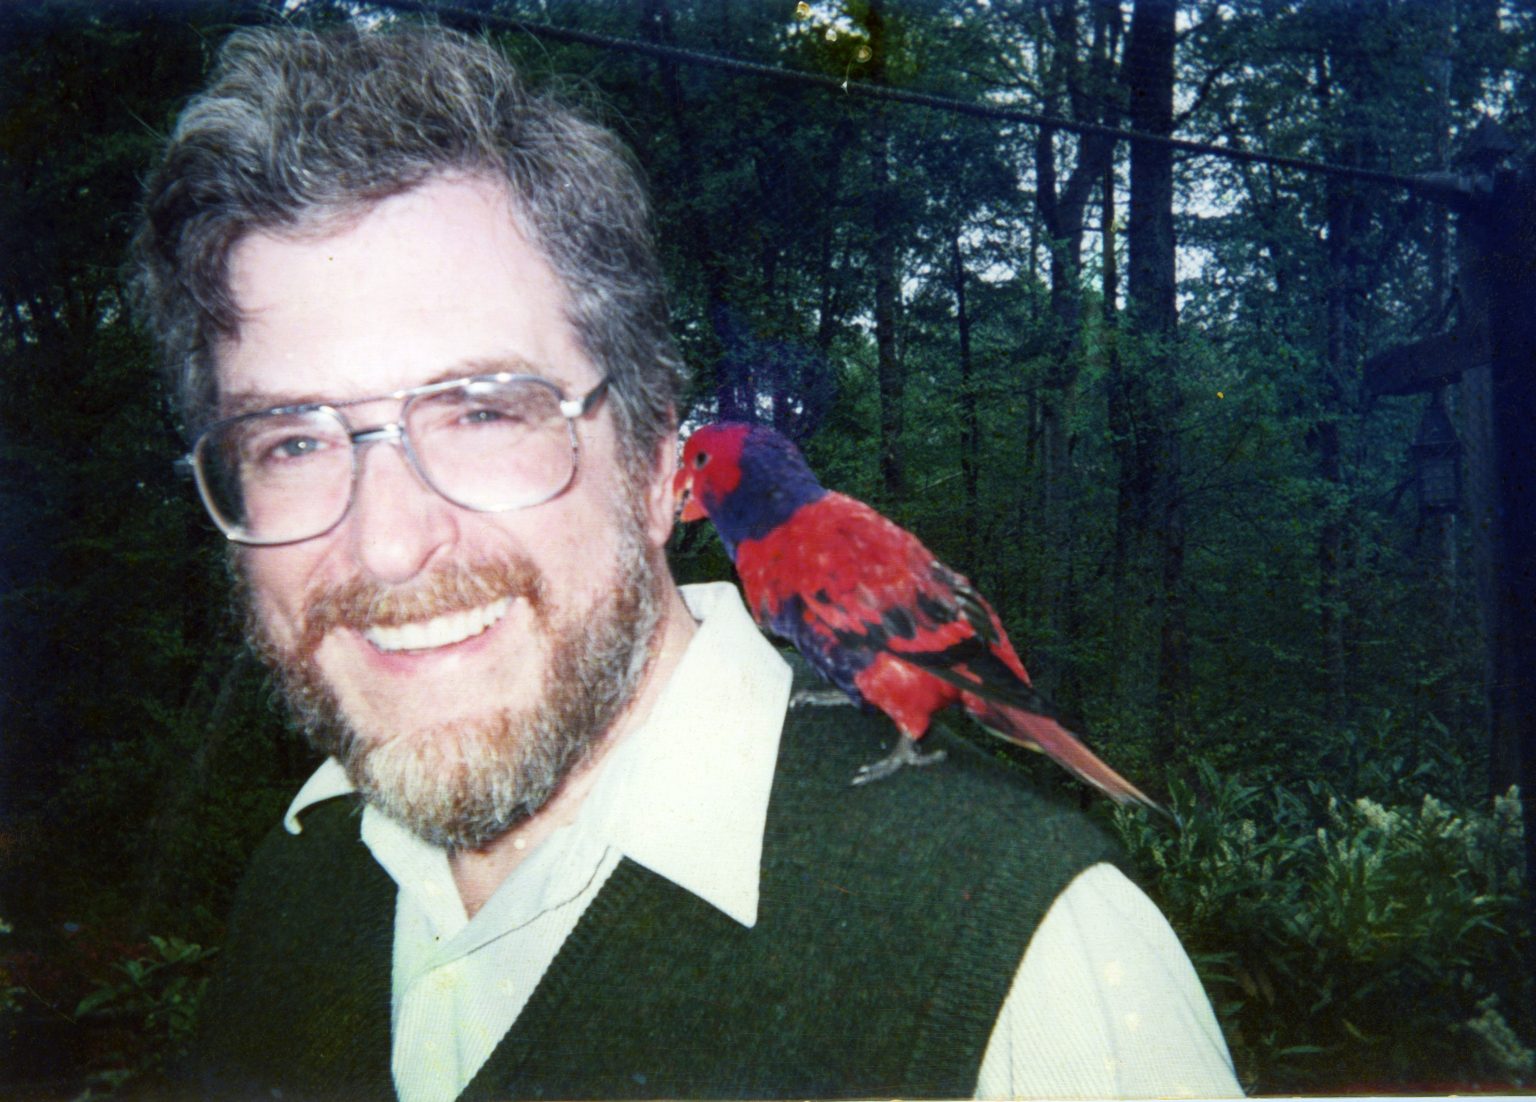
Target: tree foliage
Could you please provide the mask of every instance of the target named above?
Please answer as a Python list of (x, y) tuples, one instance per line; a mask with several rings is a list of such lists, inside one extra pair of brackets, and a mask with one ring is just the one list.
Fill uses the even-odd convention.
[[(895, 0), (769, 5), (744, 0), (509, 1), (460, 6), (450, 21), (492, 34), (527, 71), (585, 100), (633, 143), (653, 188), (679, 338), (697, 379), (685, 422), (726, 415), (771, 421), (800, 442), (828, 484), (880, 504), (992, 597), (1037, 679), (1116, 765), (1180, 809), (1182, 833), (1120, 822), (1153, 892), (1192, 947), (1250, 1087), (1271, 1091), (1526, 1083), (1536, 1031), (1519, 899), (1509, 802), (1489, 804), (1482, 662), (1468, 525), (1433, 539), (1415, 513), (1407, 454), (1424, 398), (1372, 398), (1361, 379), (1370, 355), (1443, 329), (1457, 310), (1451, 219), (1437, 205), (1356, 177), (1181, 152), (1150, 176), (1127, 143), (1074, 125), (1164, 127), (1145, 99), (1166, 77), (1134, 20), (1173, 12), (1173, 133), (1236, 148), (1406, 174), (1441, 169), (1484, 113), (1528, 147), (1536, 131), (1536, 11), (1527, 0), (1252, 0)], [(140, 178), (225, 33), (241, 23), (402, 17), (363, 5), (214, 0), (178, 4), (44, 0), (0, 7), (0, 350), (0, 724), (0, 870), (5, 893), (0, 1010), (21, 1038), (61, 1018), (89, 1038), (93, 1011), (130, 1004), (173, 1045), (246, 854), (314, 763), (288, 731), (232, 609), (223, 550), (170, 461), (183, 446), (145, 342), (128, 318), (123, 263)], [(831, 88), (511, 28), (514, 18), (829, 77)], [(152, 1072), (158, 1049), (12, 1065), (79, 1086), (87, 1073)], [(860, 82), (1062, 119), (1056, 128), (862, 96)], [(682, 581), (730, 576), (714, 536), (691, 530), (673, 545)]]

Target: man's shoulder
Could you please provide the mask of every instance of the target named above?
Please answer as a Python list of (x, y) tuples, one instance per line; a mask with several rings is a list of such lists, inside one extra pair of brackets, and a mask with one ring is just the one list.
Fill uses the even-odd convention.
[(825, 804), (869, 843), (889, 833), (906, 840), (918, 830), (945, 843), (963, 844), (966, 851), (993, 850), (1004, 856), (1021, 849), (1047, 849), (1081, 868), (1099, 861), (1122, 862), (1121, 847), (1095, 818), (1061, 795), (1046, 790), (1000, 747), (991, 748), (948, 727), (949, 720), (936, 723), (922, 743), (924, 751), (943, 750), (944, 760), (929, 766), (903, 768), (887, 779), (855, 787), (851, 782), (857, 769), (886, 755), (900, 734), (884, 714), (862, 711), (816, 676), (797, 654), (788, 656), (795, 681), (782, 739), (775, 791), (778, 802)]
[(303, 809), (296, 818), (297, 833), (281, 822), (273, 826), (257, 845), (241, 879), (230, 917), (231, 941), (261, 946), (261, 954), (307, 952), (311, 928), (338, 923), (366, 929), (374, 939), (385, 935), (392, 920), (394, 883), (374, 859), (361, 837), (360, 824), (364, 806), (361, 796), (351, 792), (326, 798)]
[(1107, 861), (1120, 863), (1120, 849), (1090, 815), (1035, 786), (1023, 770), (959, 735), (936, 729), (923, 743), (946, 751), (942, 762), (899, 770), (887, 779), (857, 786), (850, 783), (858, 767), (885, 756), (898, 734), (891, 721), (825, 695), (797, 655), (789, 658), (796, 675), (765, 826), (760, 920), (753, 937), (763, 937), (772, 960), (775, 946), (790, 944), (809, 959), (801, 983), (853, 1021), (884, 1023), (911, 1039), (903, 1073), (884, 1086), (912, 1093), (919, 1088), (941, 1096), (971, 1094), (983, 1052), (1025, 952), (1050, 906), (1084, 870)]
[(303, 809), (297, 835), (278, 823), (257, 847), (238, 892), (221, 958), (202, 1006), (193, 1059), (180, 1074), (198, 1097), (274, 1097), (281, 1091), (291, 1097), (381, 1097), (389, 1092), (389, 1002), (394, 884), (371, 858), (359, 834), (360, 797), (340, 794)]
[(355, 847), (366, 849), (361, 839), (360, 824), (365, 802), (354, 792), (331, 796), (307, 805), (290, 818), (296, 830), (286, 822), (275, 823), (257, 845), (248, 866), (247, 880), (273, 878), (287, 883), (295, 877), (327, 877), (335, 875), (341, 867), (355, 865), (361, 855)]

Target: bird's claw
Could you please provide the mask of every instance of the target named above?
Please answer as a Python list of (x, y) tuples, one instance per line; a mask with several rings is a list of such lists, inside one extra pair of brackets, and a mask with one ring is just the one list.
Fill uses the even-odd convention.
[(801, 689), (793, 694), (789, 704), (790, 708), (809, 706), (852, 706), (852, 701), (845, 693), (837, 689)]
[(901, 735), (890, 754), (879, 761), (862, 766), (856, 772), (850, 784), (857, 786), (885, 779), (904, 766), (924, 766), (938, 763), (945, 759), (947, 753), (943, 750), (921, 751), (913, 739)]

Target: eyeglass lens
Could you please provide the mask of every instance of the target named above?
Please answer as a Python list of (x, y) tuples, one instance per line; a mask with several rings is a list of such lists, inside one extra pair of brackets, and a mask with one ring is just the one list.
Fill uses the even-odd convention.
[[(458, 505), (480, 511), (506, 511), (540, 503), (563, 491), (575, 469), (575, 432), (561, 412), (559, 391), (539, 380), (515, 379), (507, 381), (478, 380), (409, 397), (402, 412), (406, 449), (420, 474), (437, 493)], [(215, 427), (200, 440), (193, 456), (200, 486), (214, 518), (231, 538), (253, 543), (281, 543), (307, 539), (329, 530), (345, 515), (352, 497), (356, 463), (352, 430), (337, 411), (326, 407), (287, 412), (273, 411), (238, 418)]]

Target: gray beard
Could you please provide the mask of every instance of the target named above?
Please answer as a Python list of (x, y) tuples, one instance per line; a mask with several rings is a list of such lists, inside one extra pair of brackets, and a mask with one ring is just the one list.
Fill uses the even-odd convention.
[[(588, 609), (572, 610), (556, 623), (544, 599), (542, 578), (523, 560), (456, 575), (434, 586), (469, 608), (505, 594), (528, 600), (545, 635), (549, 655), (538, 700), (521, 707), (508, 707), (415, 731), (361, 733), (351, 723), (313, 655), (326, 629), (339, 623), (361, 628), (387, 601), (353, 583), (352, 593), (319, 596), (307, 605), (305, 636), (293, 650), (283, 650), (270, 639), (240, 576), (250, 639), (278, 680), (289, 707), (313, 747), (338, 760), (365, 799), (428, 842), (452, 850), (478, 850), (539, 812), (600, 743), (638, 688), (653, 652), (662, 603), (657, 571), (648, 552), (639, 518), (621, 512), (622, 534), (618, 578)], [(412, 611), (423, 599), (403, 602)], [(411, 618), (398, 612), (382, 620)]]

